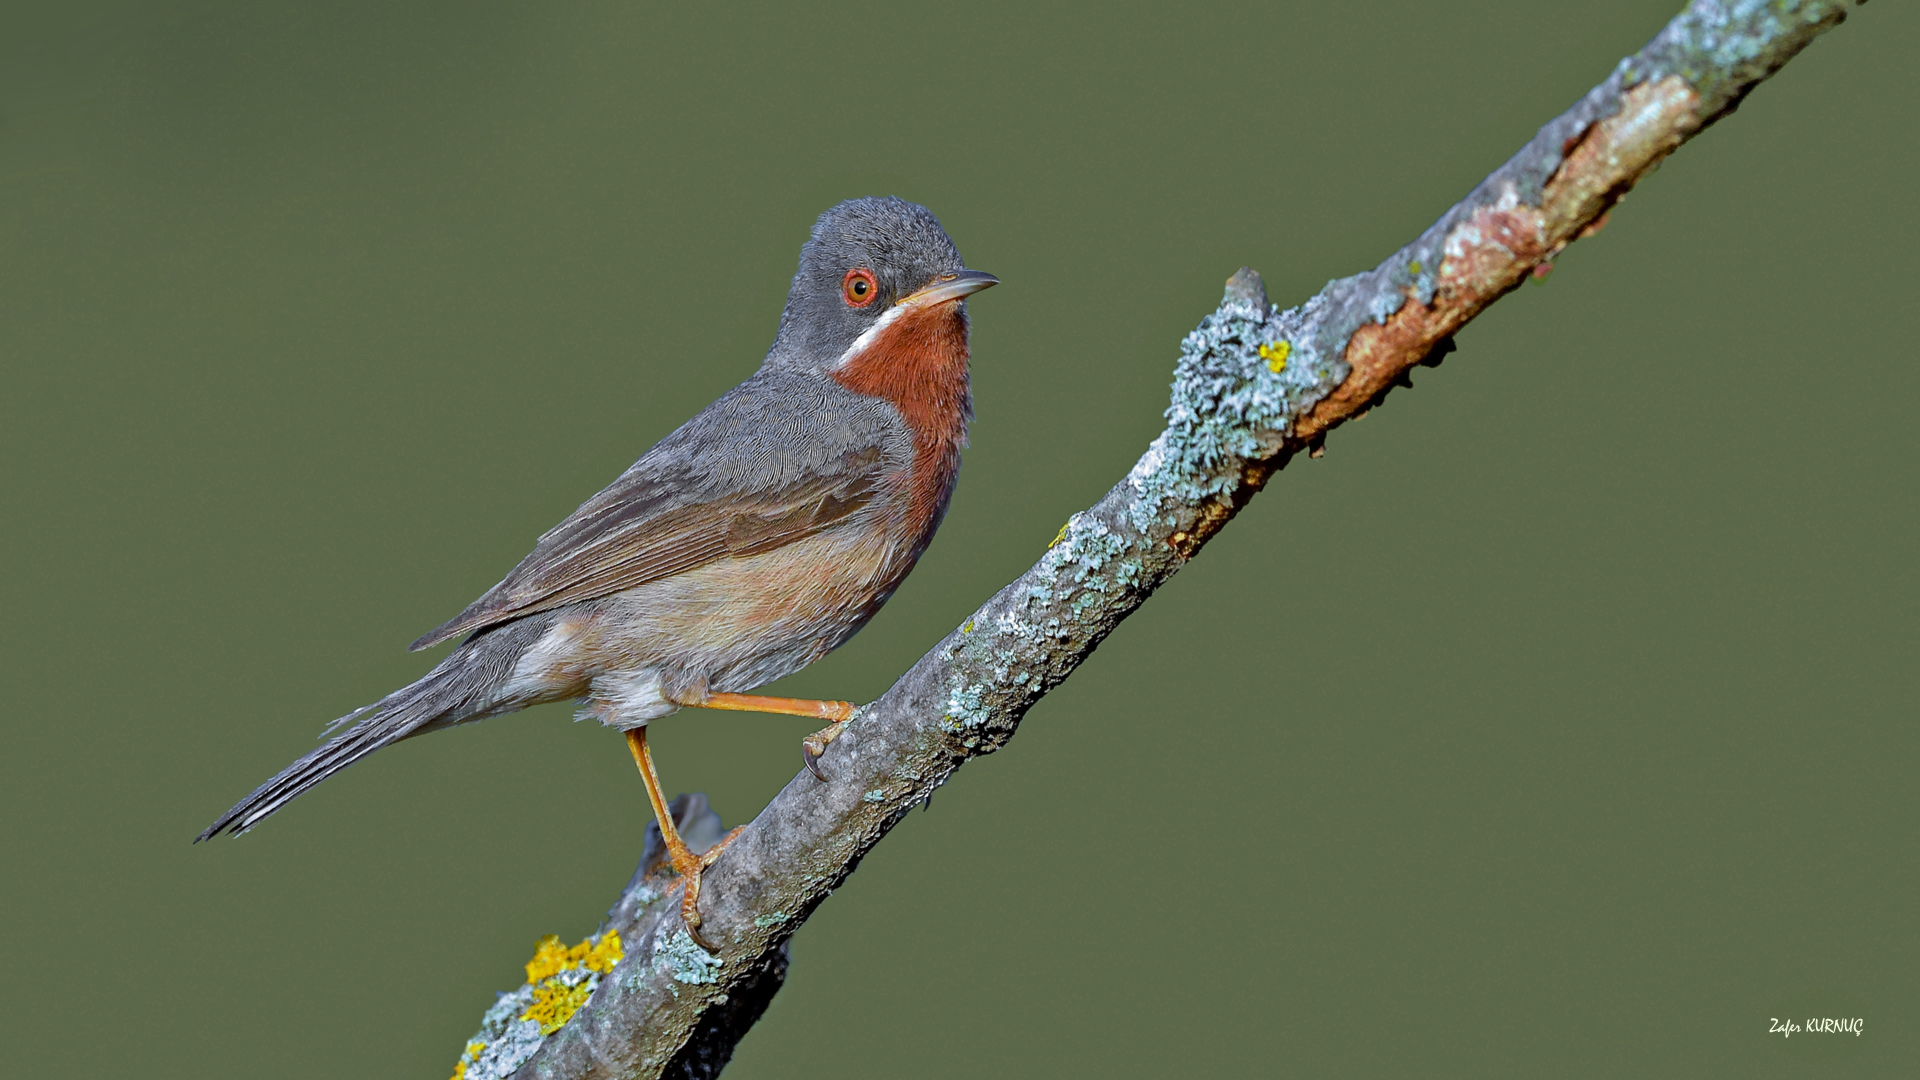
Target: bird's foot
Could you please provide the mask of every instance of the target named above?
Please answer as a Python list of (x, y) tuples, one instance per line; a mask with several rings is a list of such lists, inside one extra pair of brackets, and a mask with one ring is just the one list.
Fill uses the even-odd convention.
[(820, 767), (818, 762), (828, 746), (840, 735), (847, 725), (849, 719), (841, 719), (827, 727), (808, 736), (802, 740), (803, 759), (807, 767), (820, 782), (827, 782), (827, 777)]
[(682, 918), (690, 938), (702, 949), (710, 954), (719, 952), (700, 935), (699, 930), (702, 920), (698, 907), (704, 870), (711, 866), (723, 852), (743, 830), (744, 825), (735, 828), (703, 854), (696, 856), (684, 844), (670, 854), (673, 867), (685, 884), (681, 905)]

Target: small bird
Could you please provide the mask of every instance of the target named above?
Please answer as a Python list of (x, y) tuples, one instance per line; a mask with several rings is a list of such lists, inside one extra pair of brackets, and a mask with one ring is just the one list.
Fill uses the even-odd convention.
[(949, 506), (971, 417), (966, 297), (999, 282), (993, 275), (967, 269), (952, 241), (928, 209), (896, 197), (848, 200), (821, 214), (804, 246), (772, 346), (756, 373), (663, 439), (613, 482), (547, 533), (510, 573), (460, 614), (412, 643), (413, 651), (466, 635), (454, 650), (421, 679), (335, 721), (326, 730), (352, 726), (257, 788), (198, 837), (243, 833), (309, 788), (374, 751), (400, 740), (548, 702), (584, 698), (580, 714), (624, 731), (674, 866), (684, 883), (682, 917), (697, 943), (701, 876), (740, 829), (698, 856), (675, 829), (647, 744), (647, 723), (686, 706), (816, 717), (832, 723), (803, 741), (803, 759), (824, 780), (817, 758), (853, 715), (849, 702), (754, 696), (746, 692), (799, 670), (848, 640), (881, 608), (925, 550)]

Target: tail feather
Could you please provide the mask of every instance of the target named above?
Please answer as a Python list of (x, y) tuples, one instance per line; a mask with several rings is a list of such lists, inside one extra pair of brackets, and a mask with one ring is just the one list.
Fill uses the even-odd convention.
[(367, 755), (402, 738), (436, 718), (445, 710), (434, 707), (429, 677), (335, 721), (331, 728), (362, 717), (354, 726), (293, 763), (234, 806), (197, 837), (195, 842), (211, 839), (224, 831), (236, 836), (242, 834), (300, 794)]
[(328, 733), (351, 723), (347, 730), (287, 767), (233, 807), (196, 838), (197, 843), (226, 831), (235, 836), (245, 832), (303, 792), (371, 753), (402, 739), (537, 703), (538, 697), (503, 697), (519, 655), (544, 632), (552, 617), (536, 616), (499, 626), (467, 640), (420, 680), (327, 725)]

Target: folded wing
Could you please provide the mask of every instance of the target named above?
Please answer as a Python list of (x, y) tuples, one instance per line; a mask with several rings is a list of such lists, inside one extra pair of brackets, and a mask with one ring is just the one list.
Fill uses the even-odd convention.
[(460, 614), (411, 644), (413, 651), (533, 613), (609, 595), (727, 558), (759, 554), (816, 534), (858, 514), (880, 494), (892, 459), (883, 417), (854, 415), (826, 429), (827, 445), (795, 446), (792, 428), (757, 434), (726, 415), (727, 398), (708, 411), (722, 414), (702, 427), (692, 423), (654, 449), (612, 484), (539, 539), (535, 549), (499, 583)]

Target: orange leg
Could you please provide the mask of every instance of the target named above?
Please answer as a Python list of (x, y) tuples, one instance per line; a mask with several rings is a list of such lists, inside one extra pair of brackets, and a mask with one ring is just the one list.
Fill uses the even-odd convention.
[(698, 700), (687, 700), (676, 702), (685, 706), (810, 717), (832, 721), (830, 726), (803, 739), (803, 759), (808, 769), (823, 783), (827, 778), (817, 763), (827, 747), (841, 732), (855, 712), (850, 702), (791, 698), (725, 693), (710, 693)]
[(737, 827), (704, 854), (695, 856), (679, 835), (661, 789), (648, 746), (645, 726), (625, 732), (631, 753), (642, 776), (668, 852), (671, 865), (683, 881), (682, 915), (690, 938), (709, 953), (717, 952), (698, 933), (701, 917), (697, 909), (703, 870), (712, 864), (744, 827)]
[(809, 717), (841, 723), (851, 719), (854, 707), (849, 702), (790, 698), (724, 693), (709, 693), (700, 701), (684, 701), (678, 703), (695, 707)]

